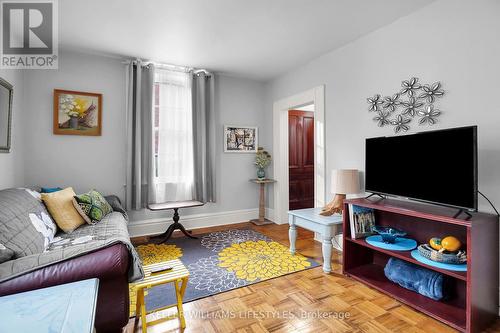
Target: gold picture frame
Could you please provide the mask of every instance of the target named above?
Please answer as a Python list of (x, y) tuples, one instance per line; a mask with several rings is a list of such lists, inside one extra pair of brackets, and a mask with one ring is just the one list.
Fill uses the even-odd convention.
[(54, 135), (72, 135), (95, 136), (100, 136), (102, 131), (102, 94), (58, 89), (54, 89), (53, 129)]

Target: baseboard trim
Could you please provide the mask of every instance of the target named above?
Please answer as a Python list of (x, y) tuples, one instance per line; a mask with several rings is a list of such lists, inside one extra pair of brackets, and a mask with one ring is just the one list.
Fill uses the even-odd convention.
[(274, 209), (269, 208), (265, 208), (265, 217), (269, 220), (275, 223), (276, 223), (274, 215)]
[[(227, 225), (246, 222), (257, 217), (258, 215), (258, 208), (250, 209), (201, 214), (187, 215), (181, 215), (181, 219), (180, 221), (186, 229), (190, 230), (216, 226)], [(172, 222), (170, 218), (156, 218), (154, 219), (150, 219), (131, 221), (128, 226), (130, 237), (139, 237), (163, 233)], [(274, 210), (266, 208), (266, 218), (274, 222)]]

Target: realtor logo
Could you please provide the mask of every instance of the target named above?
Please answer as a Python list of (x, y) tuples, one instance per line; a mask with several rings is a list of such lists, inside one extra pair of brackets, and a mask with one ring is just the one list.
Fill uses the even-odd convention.
[(1, 20), (1, 55), (0, 68), (21, 69), (58, 69), (58, 63), (57, 2), (57, 0), (27, 1), (0, 0), (0, 4), (1, 12), (0, 16)]

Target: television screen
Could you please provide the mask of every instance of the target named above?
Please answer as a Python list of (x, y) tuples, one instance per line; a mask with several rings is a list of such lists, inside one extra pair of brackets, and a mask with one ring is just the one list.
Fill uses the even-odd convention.
[(372, 138), (366, 139), (365, 172), (365, 187), (368, 192), (398, 196), (455, 207), (477, 210), (477, 126), (466, 127), (433, 131), (401, 136)]

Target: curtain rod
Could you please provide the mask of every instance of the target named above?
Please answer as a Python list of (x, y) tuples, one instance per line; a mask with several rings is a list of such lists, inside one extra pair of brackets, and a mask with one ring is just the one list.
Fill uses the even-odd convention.
[(140, 62), (142, 67), (152, 64), (156, 67), (180, 72), (191, 72), (194, 74), (205, 73), (205, 75), (212, 75), (212, 73), (205, 69), (198, 69), (191, 67), (187, 67), (169, 64), (160, 63), (149, 61), (143, 61), (139, 59), (134, 59), (136, 60), (123, 60), (122, 63), (127, 65), (131, 63), (132, 63), (136, 64)]

